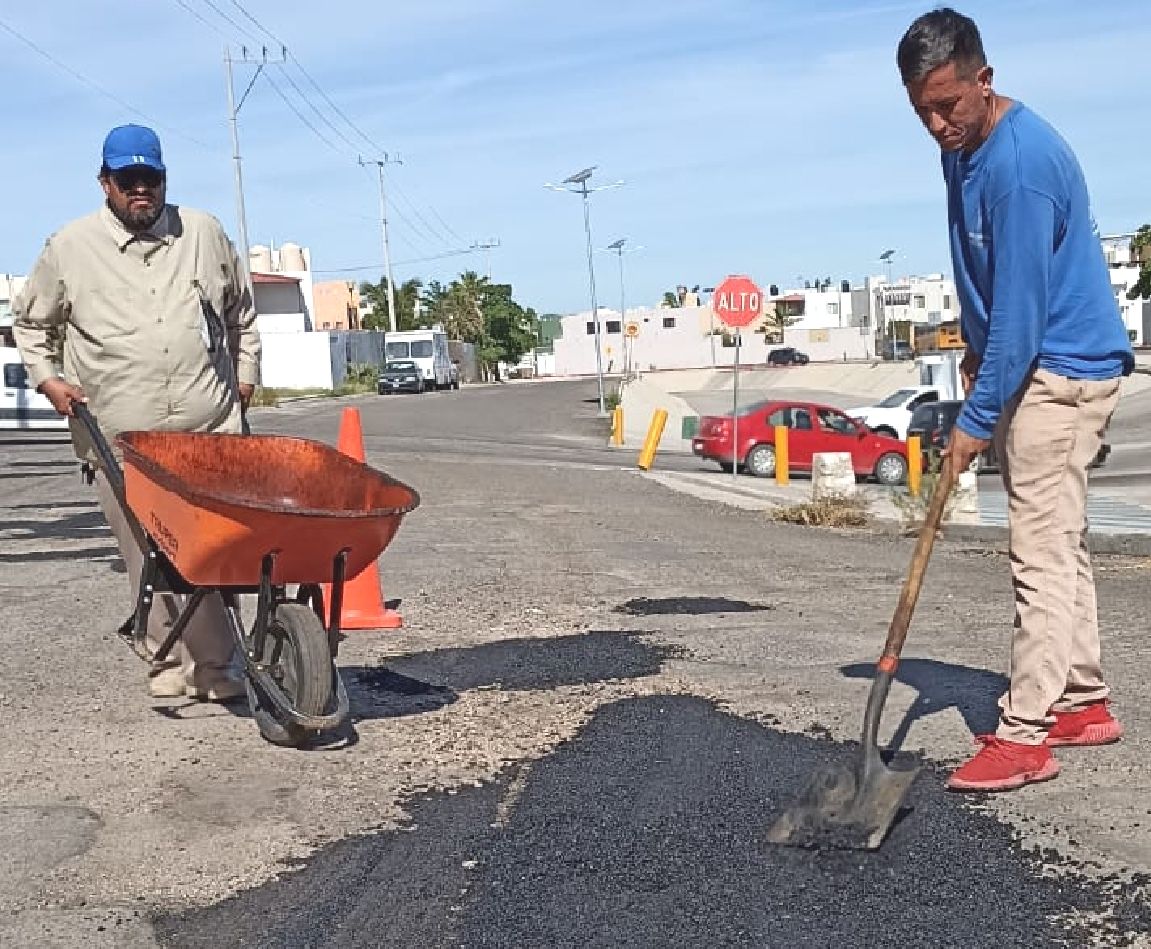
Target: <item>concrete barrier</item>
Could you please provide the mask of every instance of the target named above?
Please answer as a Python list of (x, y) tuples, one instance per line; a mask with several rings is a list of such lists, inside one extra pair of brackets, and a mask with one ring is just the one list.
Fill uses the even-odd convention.
[(813, 454), (812, 481), (812, 499), (817, 500), (829, 497), (846, 497), (855, 495), (857, 486), (850, 452), (823, 452)]

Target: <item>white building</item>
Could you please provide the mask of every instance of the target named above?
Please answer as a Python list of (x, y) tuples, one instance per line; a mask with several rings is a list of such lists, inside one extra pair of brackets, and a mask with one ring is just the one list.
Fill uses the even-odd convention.
[(1151, 300), (1128, 300), (1127, 293), (1138, 280), (1141, 270), (1140, 264), (1131, 257), (1131, 241), (1135, 234), (1121, 234), (1101, 237), (1101, 243), (1110, 274), (1113, 293), (1131, 341), (1134, 346), (1151, 345)]
[(890, 281), (883, 277), (869, 277), (867, 283), (872, 319), (878, 337), (885, 338), (889, 336), (888, 328), (892, 322), (904, 322), (921, 325), (935, 325), (958, 319), (960, 311), (954, 282), (942, 274), (931, 274), (924, 276), (908, 276)]
[[(599, 309), (602, 365), (605, 374), (620, 374), (628, 367), (639, 373), (671, 369), (731, 367), (736, 359), (734, 336), (716, 318), (709, 304), (687, 307), (629, 308), (624, 321), (617, 310)], [(874, 352), (869, 334), (861, 328), (828, 323), (824, 317), (787, 328), (783, 342), (807, 352), (814, 361), (866, 358)], [(554, 339), (554, 373), (563, 376), (596, 374), (595, 325), (589, 310), (562, 318), (560, 335)], [(769, 351), (782, 344), (760, 331), (765, 322), (762, 316), (741, 331), (740, 365), (765, 365)], [(625, 331), (633, 323), (636, 335), (630, 338)], [(812, 297), (817, 304), (829, 302), (822, 296)]]

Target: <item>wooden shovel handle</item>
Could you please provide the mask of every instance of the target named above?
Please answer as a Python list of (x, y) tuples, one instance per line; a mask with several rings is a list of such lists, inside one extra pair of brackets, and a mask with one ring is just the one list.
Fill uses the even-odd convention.
[(882, 655), (877, 665), (878, 671), (893, 674), (897, 668), (910, 623), (919, 595), (924, 577), (948, 498), (955, 483), (956, 478), (949, 460), (945, 458), (919, 534), (908, 572), (889, 629)]

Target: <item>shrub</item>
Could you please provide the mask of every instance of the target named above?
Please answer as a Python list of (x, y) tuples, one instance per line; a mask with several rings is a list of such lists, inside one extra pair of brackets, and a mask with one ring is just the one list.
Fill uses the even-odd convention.
[(804, 526), (831, 527), (863, 527), (868, 525), (871, 519), (869, 498), (858, 494), (848, 496), (840, 495), (830, 495), (821, 499), (777, 508), (771, 512), (772, 520)]

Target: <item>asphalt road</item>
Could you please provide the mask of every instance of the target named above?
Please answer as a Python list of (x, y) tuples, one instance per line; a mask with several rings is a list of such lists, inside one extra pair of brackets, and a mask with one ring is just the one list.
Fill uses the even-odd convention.
[(889, 620), (911, 543), (889, 535), (794, 528), (664, 489), (635, 474), (631, 457), (605, 449), (591, 383), (537, 382), (430, 395), (297, 403), (254, 414), (255, 429), (335, 440), (343, 408), (360, 408), (369, 462), (418, 487), (423, 499), (380, 562), (385, 596), (401, 599), (404, 630), (347, 634), (339, 657), (353, 702), (354, 727), (345, 740), (304, 752), (265, 745), (244, 713), (145, 697), (140, 666), (109, 634), (124, 612), (124, 590), (108, 537), (64, 445), (50, 439), (16, 439), (0, 455), (0, 701), (10, 736), (0, 751), (0, 945), (60, 947), (249, 946), (955, 946), (1138, 945), (1148, 931), (1150, 686), (1146, 669), (1147, 563), (1130, 557), (1099, 558), (1100, 606), (1118, 709), (1130, 731), (1120, 745), (1065, 754), (1059, 779), (1012, 795), (973, 802), (941, 792), (941, 770), (971, 752), (971, 734), (992, 727), (1012, 615), (1006, 561), (997, 547), (940, 541), (885, 720), (884, 739), (926, 760), (907, 813), (879, 855), (781, 850), (763, 843), (763, 829), (816, 765), (851, 754), (873, 659)]

